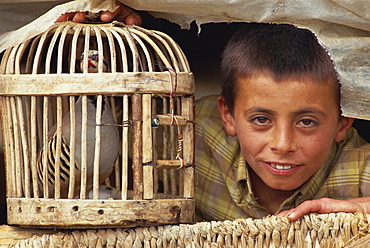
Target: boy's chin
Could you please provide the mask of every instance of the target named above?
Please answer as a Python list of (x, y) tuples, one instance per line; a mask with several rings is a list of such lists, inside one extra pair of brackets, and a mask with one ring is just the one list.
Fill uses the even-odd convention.
[(288, 185), (276, 184), (272, 184), (272, 185), (268, 183), (266, 185), (272, 189), (276, 191), (287, 192), (293, 192), (297, 190), (302, 184), (298, 185)]

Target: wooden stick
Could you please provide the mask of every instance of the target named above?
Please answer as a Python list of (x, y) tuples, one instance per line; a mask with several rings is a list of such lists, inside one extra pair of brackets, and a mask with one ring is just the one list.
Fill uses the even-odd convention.
[[(13, 123), (11, 115), (10, 98), (12, 97), (5, 97), (4, 102), (3, 100), (4, 109), (6, 109), (6, 115), (2, 116), (5, 117), (3, 122), (4, 126), (3, 128), (7, 128), (3, 131), (4, 136), (2, 137), (4, 138), (3, 143), (6, 148), (5, 148), (4, 152), (6, 160), (5, 161), (5, 165), (6, 165), (8, 169), (6, 170), (7, 178), (6, 176), (7, 182), (7, 196), (10, 197), (15, 197), (16, 188), (15, 171), (15, 161), (14, 148), (13, 150), (14, 144), (14, 132)], [(7, 132), (4, 131), (7, 130)]]
[(30, 121), (30, 135), (31, 139), (30, 143), (31, 147), (31, 166), (32, 178), (33, 192), (34, 198), (39, 198), (38, 176), (37, 173), (37, 132), (36, 128), (37, 124), (36, 119), (37, 108), (36, 97), (31, 95)]
[[(117, 192), (121, 190), (121, 185), (120, 180), (121, 182), (120, 175), (121, 174), (120, 172), (119, 159), (117, 158), (114, 165), (115, 186), (115, 188), (117, 191)], [(116, 106), (115, 97), (111, 96), (113, 97), (109, 97), (112, 113), (114, 120), (115, 123), (118, 123), (117, 119), (118, 119), (117, 115)], [(106, 185), (109, 186), (110, 184), (109, 176), (106, 180)], [(112, 68), (113, 70), (113, 65)], [(114, 68), (116, 67), (115, 65)], [(115, 56), (114, 57), (115, 59)]]
[[(152, 131), (152, 141), (153, 153), (152, 151), (153, 157), (153, 161), (156, 161), (158, 158), (158, 150), (157, 145), (158, 141), (157, 128), (153, 128)], [(160, 192), (159, 191), (159, 180), (158, 169), (154, 168), (153, 177), (154, 182), (153, 191), (156, 193)], [(153, 97), (152, 100), (152, 119), (157, 112), (157, 109), (156, 104), (157, 106), (156, 98)]]
[(142, 128), (142, 138), (143, 136), (142, 145), (142, 163), (148, 163), (152, 162), (152, 142), (151, 121), (151, 94), (143, 94), (142, 97)]
[(147, 165), (143, 166), (143, 197), (145, 199), (152, 199), (154, 195), (153, 188), (153, 167), (151, 163), (153, 159), (152, 156), (152, 137), (151, 118), (152, 114), (151, 113), (151, 94), (142, 94), (142, 116), (143, 120), (142, 133), (142, 163)]
[(16, 98), (18, 115), (21, 140), (23, 155), (24, 175), (24, 191), (25, 197), (31, 197), (30, 174), (29, 148), (28, 141), (26, 131), (26, 121), (23, 112), (23, 108), (22, 97), (18, 96)]
[(98, 199), (99, 191), (99, 172), (100, 156), (101, 136), (101, 129), (102, 109), (102, 95), (98, 95), (97, 97), (96, 118), (95, 137), (95, 146), (93, 170), (93, 199)]
[(45, 198), (49, 198), (49, 194), (48, 169), (48, 152), (49, 154), (48, 147), (48, 134), (49, 130), (48, 126), (49, 120), (48, 122), (49, 116), (49, 99), (46, 95), (42, 98), (44, 99), (43, 104), (43, 131), (42, 135), (43, 139), (43, 153), (42, 162), (43, 168), (42, 172), (43, 176), (43, 193), (44, 193), (43, 197)]
[(87, 123), (88, 119), (87, 106), (87, 96), (83, 94), (82, 99), (82, 115), (81, 122), (82, 120), (81, 135), (81, 179), (80, 198), (82, 199), (86, 199), (86, 194), (87, 174)]
[[(101, 28), (107, 36), (109, 44), (110, 52), (110, 64), (111, 68), (110, 71), (111, 73), (115, 73), (117, 72), (116, 63), (117, 58), (115, 45), (114, 41), (113, 36), (109, 30), (110, 29), (104, 28), (106, 27), (101, 27)], [(112, 108), (113, 110), (113, 105)], [(112, 99), (114, 99), (113, 97)]]
[(55, 165), (55, 172), (54, 176), (55, 180), (55, 199), (59, 199), (60, 197), (60, 185), (61, 187), (60, 180), (60, 159), (61, 155), (62, 139), (62, 117), (63, 119), (62, 112), (62, 98), (61, 96), (57, 96), (57, 108), (56, 112), (57, 116), (56, 131), (56, 139), (57, 137), (56, 144)]
[(66, 25), (60, 37), (58, 47), (57, 67), (57, 74), (61, 74), (62, 72), (63, 63), (63, 59), (68, 60), (66, 55), (65, 57), (63, 53), (64, 48), (65, 40), (68, 32), (71, 26), (72, 25)]
[(133, 156), (132, 160), (133, 176), (133, 187), (134, 193), (133, 197), (135, 201), (143, 198), (142, 191), (143, 193), (143, 183), (142, 152), (142, 100), (140, 94), (132, 94), (132, 127), (133, 132), (132, 143), (133, 143), (132, 148)]
[[(164, 126), (163, 131), (163, 153), (162, 158), (165, 159), (169, 159), (168, 151), (169, 139), (168, 141), (169, 126)], [(163, 182), (164, 192), (165, 194), (169, 194), (170, 193), (169, 182), (168, 173), (167, 169), (162, 171), (163, 175)], [(163, 99), (163, 113), (165, 116), (168, 112), (168, 99), (169, 98), (165, 97)]]
[[(181, 161), (176, 159), (170, 160), (165, 160), (160, 159), (156, 160), (156, 165), (155, 163), (156, 168), (161, 169), (178, 169), (181, 165)], [(183, 163), (186, 164), (186, 162), (184, 159)]]
[(76, 117), (75, 102), (75, 98), (74, 96), (70, 96), (69, 100), (70, 104), (69, 103), (70, 127), (70, 142), (69, 146), (70, 150), (70, 162), (69, 160), (70, 168), (69, 188), (68, 195), (68, 199), (73, 199), (75, 195), (76, 175), (75, 160), (76, 148)]
[(127, 199), (128, 189), (128, 145), (129, 139), (128, 135), (129, 127), (129, 106), (128, 95), (124, 95), (122, 101), (122, 122), (127, 124), (123, 125), (122, 132), (122, 180), (121, 193), (121, 197), (122, 201)]
[(159, 122), (159, 125), (166, 125), (168, 126), (172, 124), (172, 125), (176, 125), (185, 126), (187, 123), (187, 119), (185, 117), (178, 115), (174, 115), (174, 119), (175, 117), (177, 120), (177, 121), (172, 123), (172, 117), (169, 115), (157, 115), (156, 118), (158, 118)]
[[(176, 158), (177, 144), (177, 135), (175, 135), (175, 127), (177, 130), (177, 126), (174, 125), (175, 121), (173, 121), (173, 125), (169, 127), (170, 129), (169, 145), (170, 153), (170, 159), (173, 160)], [(169, 181), (170, 185), (170, 189), (171, 195), (176, 195), (177, 190), (176, 189), (176, 178), (174, 169), (167, 172), (170, 174)], [(177, 98), (173, 98), (172, 100), (174, 103), (175, 105), (175, 99)], [(170, 113), (172, 113), (172, 111), (170, 108)], [(175, 109), (173, 113), (175, 114)], [(171, 105), (170, 103), (170, 107), (171, 109)]]
[(15, 167), (16, 176), (15, 174), (16, 190), (16, 195), (17, 197), (21, 197), (23, 196), (22, 191), (22, 183), (23, 179), (22, 177), (23, 175), (22, 170), (23, 164), (20, 158), (21, 158), (20, 152), (19, 125), (18, 119), (17, 117), (16, 106), (14, 97), (11, 97), (10, 100), (12, 116), (14, 126), (14, 140), (15, 164), (16, 162)]
[[(182, 114), (187, 117), (189, 121), (185, 128), (183, 128), (183, 139), (184, 137), (183, 146), (183, 157), (190, 165), (194, 165), (194, 152), (195, 154), (194, 145), (194, 122), (193, 124), (194, 118), (194, 96), (187, 97), (182, 97)], [(183, 180), (184, 185), (183, 190), (184, 188), (183, 196), (186, 198), (194, 198), (194, 179), (195, 181), (194, 172), (194, 167), (190, 166), (185, 168), (182, 172), (184, 177)]]

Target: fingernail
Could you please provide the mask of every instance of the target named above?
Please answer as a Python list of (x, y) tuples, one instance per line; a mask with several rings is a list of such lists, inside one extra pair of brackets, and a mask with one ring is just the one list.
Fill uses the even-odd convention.
[(128, 25), (137, 25), (138, 24), (138, 20), (135, 18), (131, 16), (129, 16), (126, 18), (126, 22), (124, 22)]
[(101, 18), (105, 18), (107, 20), (111, 20), (111, 14), (109, 12), (105, 12), (101, 14)]
[(289, 218), (294, 218), (295, 217), (295, 213), (293, 212), (289, 214), (288, 217)]

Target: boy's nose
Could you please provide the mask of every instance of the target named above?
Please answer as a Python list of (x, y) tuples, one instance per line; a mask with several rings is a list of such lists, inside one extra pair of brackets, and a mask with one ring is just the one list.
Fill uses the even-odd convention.
[(294, 135), (294, 130), (290, 127), (279, 127), (281, 128), (276, 128), (273, 135), (272, 140), (270, 143), (270, 149), (275, 153), (281, 154), (284, 155), (295, 152), (297, 148)]

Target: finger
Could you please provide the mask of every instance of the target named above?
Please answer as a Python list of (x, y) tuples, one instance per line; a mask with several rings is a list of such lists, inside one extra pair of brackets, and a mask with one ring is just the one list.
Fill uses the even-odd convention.
[(319, 200), (312, 200), (306, 201), (302, 203), (297, 207), (293, 209), (290, 210), (286, 217), (288, 217), (289, 220), (294, 221), (298, 219), (304, 215), (304, 214), (313, 213), (327, 213), (325, 205), (327, 203), (321, 199)]
[(67, 21), (72, 20), (75, 14), (75, 12), (69, 12), (71, 13), (66, 13), (61, 15), (56, 21), (59, 22)]
[(289, 209), (291, 210), (286, 210), (281, 212), (275, 215), (278, 217), (287, 217), (291, 214), (289, 213), (292, 213), (294, 209)]
[(138, 13), (134, 12), (128, 16), (125, 21), (125, 24), (128, 25), (138, 25), (138, 26), (142, 25), (142, 19), (140, 15)]
[(119, 6), (118, 7), (113, 13), (108, 11), (104, 11), (101, 15), (100, 19), (104, 22), (109, 22), (115, 19), (115, 20), (123, 22), (128, 25), (141, 25), (142, 23), (142, 19), (140, 15), (132, 10), (132, 9), (118, 2), (115, 3)]
[(86, 12), (76, 12), (72, 20), (75, 22), (81, 22), (85, 21), (86, 16)]
[(322, 198), (316, 200), (306, 201), (301, 204), (297, 207), (287, 216), (289, 220), (293, 221), (296, 220), (305, 214), (315, 212), (319, 214), (333, 213), (340, 212), (345, 212), (349, 213), (360, 212), (365, 213), (364, 209), (359, 203), (343, 200), (339, 200), (326, 198)]

